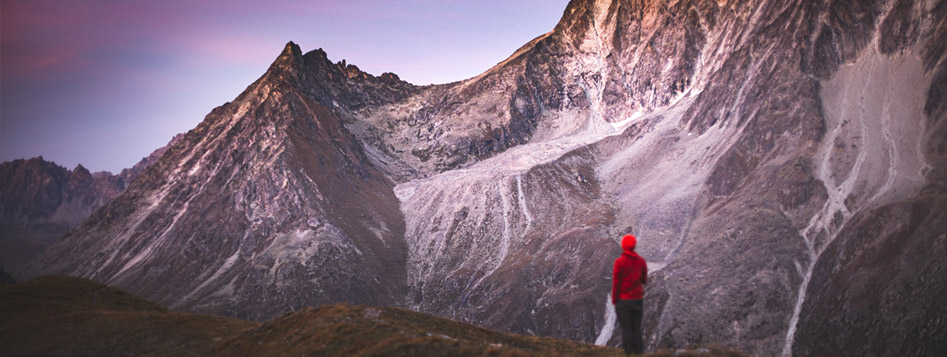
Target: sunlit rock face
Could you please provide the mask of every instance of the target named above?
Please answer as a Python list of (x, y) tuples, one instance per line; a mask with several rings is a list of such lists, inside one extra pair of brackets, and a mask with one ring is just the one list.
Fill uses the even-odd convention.
[(263, 319), (304, 306), (342, 301), (401, 306), (510, 331), (617, 345), (617, 331), (608, 300), (612, 260), (618, 255), (617, 237), (632, 230), (639, 238), (638, 250), (650, 262), (651, 280), (646, 293), (645, 332), (649, 348), (721, 342), (758, 355), (798, 354), (933, 353), (947, 337), (944, 315), (947, 183), (947, 63), (947, 4), (931, 1), (614, 1), (572, 1), (558, 24), (479, 77), (449, 84), (417, 87), (390, 73), (375, 77), (343, 62), (331, 63), (320, 49), (304, 54), (291, 42), (266, 74), (232, 102), (215, 109), (126, 190), (18, 275), (67, 272), (107, 282), (177, 308)]

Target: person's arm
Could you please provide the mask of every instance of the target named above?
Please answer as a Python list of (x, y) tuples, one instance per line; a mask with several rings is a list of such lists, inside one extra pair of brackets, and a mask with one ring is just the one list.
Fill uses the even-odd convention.
[(647, 278), (648, 272), (647, 264), (645, 261), (643, 265), (641, 278), (640, 280), (642, 285), (646, 285), (647, 284), (648, 276)]
[(613, 267), (612, 288), (612, 292), (611, 299), (613, 305), (616, 304), (618, 296), (618, 289), (620, 281), (619, 278), (619, 273), (618, 275), (619, 269), (618, 260), (616, 260)]

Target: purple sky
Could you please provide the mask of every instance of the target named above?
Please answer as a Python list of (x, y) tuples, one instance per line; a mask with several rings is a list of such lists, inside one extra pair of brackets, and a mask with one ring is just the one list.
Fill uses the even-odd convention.
[(80, 163), (93, 171), (107, 170), (115, 173), (132, 165), (171, 138), (196, 126), (212, 108), (232, 99), (260, 76), (289, 40), (295, 41), (305, 52), (322, 47), (333, 61), (345, 60), (374, 75), (389, 71), (414, 84), (442, 83), (473, 77), (511, 55), (519, 46), (555, 27), (568, 0), (465, 1), (453, 0), (344, 1), (140, 0), (0, 0), (0, 161), (40, 156), (71, 169)]

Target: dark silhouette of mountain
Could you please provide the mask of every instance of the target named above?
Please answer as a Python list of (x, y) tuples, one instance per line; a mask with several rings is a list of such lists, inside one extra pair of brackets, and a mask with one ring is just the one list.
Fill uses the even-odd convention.
[(104, 281), (174, 308), (263, 321), (307, 306), (342, 302), (399, 306), (501, 330), (616, 345), (617, 341), (609, 298), (611, 263), (618, 253), (617, 237), (632, 230), (640, 237), (638, 250), (651, 264), (644, 325), (649, 349), (720, 342), (757, 354), (934, 354), (947, 338), (942, 297), (947, 294), (947, 275), (941, 274), (947, 249), (947, 119), (946, 4), (920, 1), (696, 1), (578, 0), (570, 2), (559, 24), (483, 74), (460, 82), (419, 87), (386, 73), (376, 77), (342, 61), (333, 63), (321, 49), (304, 53), (290, 42), (263, 76), (174, 144), (130, 186), (14, 276), (20, 278), (53, 273), (68, 273)]

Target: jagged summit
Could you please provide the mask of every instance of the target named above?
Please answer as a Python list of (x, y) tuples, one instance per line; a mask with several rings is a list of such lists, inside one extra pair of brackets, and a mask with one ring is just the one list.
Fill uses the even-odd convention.
[(279, 76), (279, 73), (296, 70), (304, 65), (304, 63), (301, 50), (298, 45), (291, 41), (285, 45), (283, 50), (272, 63), (266, 75), (270, 75)]
[(285, 44), (284, 49), (280, 56), (282, 57), (284, 55), (290, 54), (294, 56), (300, 56), (302, 53), (299, 47), (296, 43), (292, 41), (288, 41), (286, 45)]
[[(356, 65), (347, 63), (344, 59), (334, 63), (330, 60), (327, 53), (321, 48), (315, 49), (303, 54), (299, 46), (291, 40), (286, 45), (283, 50), (271, 65), (271, 69), (267, 72), (272, 71), (276, 68), (284, 70), (309, 66), (319, 67), (325, 65), (325, 67), (334, 67), (338, 72), (333, 71), (328, 73), (330, 76), (341, 72), (343, 76), (350, 80), (363, 80), (375, 79), (376, 77), (368, 73), (361, 71)], [(399, 77), (394, 73), (386, 72), (379, 77), (390, 81), (394, 80), (392, 84), (397, 84), (401, 82)]]

